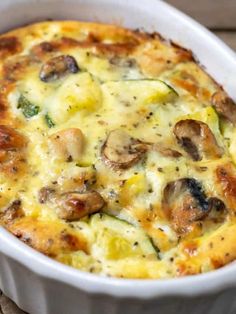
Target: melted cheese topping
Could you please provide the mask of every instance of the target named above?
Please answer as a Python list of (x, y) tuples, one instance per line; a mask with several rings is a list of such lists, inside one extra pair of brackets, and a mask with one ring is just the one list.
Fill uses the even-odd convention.
[(39, 23), (11, 32), (0, 37), (1, 72), (0, 113), (4, 127), (0, 126), (0, 199), (2, 224), (20, 239), (41, 252), (64, 263), (83, 270), (110, 276), (129, 278), (165, 278), (205, 272), (219, 267), (235, 259), (235, 227), (236, 173), (234, 165), (236, 145), (234, 124), (212, 99), (214, 93), (223, 93), (217, 84), (208, 76), (194, 60), (190, 52), (164, 41), (157, 34), (151, 35), (135, 32), (112, 26), (67, 21)]

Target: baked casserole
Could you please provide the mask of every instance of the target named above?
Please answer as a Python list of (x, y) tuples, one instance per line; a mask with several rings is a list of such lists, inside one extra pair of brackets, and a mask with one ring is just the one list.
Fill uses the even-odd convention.
[(223, 266), (236, 259), (236, 167), (236, 105), (223, 89), (201, 68), (190, 51), (164, 39), (157, 33), (152, 34), (124, 29), (117, 26), (69, 21), (52, 21), (29, 25), (0, 36), (0, 220), (2, 225), (22, 241), (44, 254), (70, 266), (93, 273), (122, 278), (168, 278), (203, 273)]

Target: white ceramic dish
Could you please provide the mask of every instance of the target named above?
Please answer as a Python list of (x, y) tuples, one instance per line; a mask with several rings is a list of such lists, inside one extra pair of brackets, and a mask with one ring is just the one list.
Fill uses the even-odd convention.
[[(157, 313), (166, 314), (232, 314), (236, 313), (236, 264), (232, 264), (213, 272), (201, 275), (169, 280), (125, 280), (99, 277), (88, 273), (84, 273), (56, 262), (40, 254), (22, 243), (2, 228), (0, 228), (0, 288), (23, 309), (32, 314), (151, 314)], [(159, 0), (135, 1), (131, 0), (3, 0), (0, 3), (0, 32), (28, 23), (49, 18), (60, 19), (74, 19), (117, 23), (132, 28), (143, 28), (148, 31), (158, 31), (164, 36), (192, 50), (211, 75), (236, 99), (236, 54), (216, 37), (191, 19), (180, 12)]]

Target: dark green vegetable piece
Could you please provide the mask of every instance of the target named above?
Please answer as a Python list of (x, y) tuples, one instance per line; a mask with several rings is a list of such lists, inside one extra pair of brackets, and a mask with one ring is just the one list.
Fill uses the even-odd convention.
[(149, 236), (148, 237), (149, 239), (151, 244), (155, 251), (157, 255), (158, 259), (160, 259), (160, 250), (158, 246), (154, 243), (153, 239)]
[(47, 125), (48, 125), (49, 128), (51, 128), (55, 126), (55, 124), (52, 120), (48, 114), (48, 112), (45, 116), (45, 120)]
[(30, 118), (38, 114), (40, 110), (39, 106), (37, 106), (30, 102), (25, 96), (21, 95), (20, 96), (18, 100), (18, 103), (17, 108), (22, 110), (23, 115), (27, 118)]

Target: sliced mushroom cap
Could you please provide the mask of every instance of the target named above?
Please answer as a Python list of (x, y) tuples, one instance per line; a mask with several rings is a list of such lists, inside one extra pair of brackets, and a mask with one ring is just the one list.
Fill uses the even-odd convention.
[(143, 143), (137, 139), (135, 139), (125, 132), (125, 131), (117, 129), (110, 132), (102, 148), (102, 155), (104, 160), (109, 166), (120, 169), (126, 169), (130, 167), (136, 163), (140, 160), (147, 149), (147, 144)]
[(72, 192), (62, 195), (57, 198), (56, 202), (58, 206), (58, 216), (62, 219), (66, 220), (71, 221), (77, 220), (87, 215), (97, 212), (104, 207), (105, 203), (104, 199), (102, 197), (98, 192), (94, 191), (89, 191), (82, 193)]
[(199, 221), (207, 216), (211, 208), (204, 192), (199, 182), (192, 178), (184, 178), (168, 183), (164, 190), (162, 205), (165, 212), (167, 216), (172, 223), (173, 226), (176, 231), (181, 234), (186, 233), (191, 230), (192, 225), (195, 221)]
[(200, 121), (190, 119), (182, 120), (177, 122), (174, 128), (174, 133), (176, 137), (178, 142), (186, 152), (190, 155), (193, 160), (198, 161), (203, 158), (212, 159), (218, 158), (222, 156), (223, 152), (222, 148), (218, 146), (217, 142), (213, 134), (208, 125)]
[(223, 91), (222, 90), (213, 94), (211, 102), (212, 102), (212, 104), (215, 108), (218, 114), (225, 118), (231, 122), (235, 125), (236, 123), (236, 105), (232, 99)]
[(53, 134), (49, 137), (50, 143), (52, 150), (56, 155), (59, 158), (69, 162), (69, 161), (78, 160), (81, 156), (83, 151), (84, 143), (84, 138), (83, 134), (80, 129), (76, 128), (71, 128), (60, 131), (59, 131)]
[(39, 77), (43, 82), (47, 82), (54, 81), (62, 77), (67, 74), (72, 73), (76, 73), (80, 70), (78, 65), (74, 57), (67, 55), (63, 55), (55, 57), (54, 57), (49, 60), (44, 64), (43, 65), (40, 71)]

